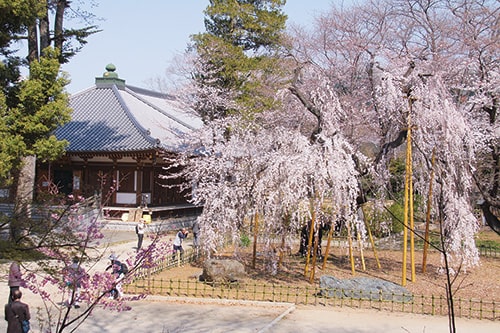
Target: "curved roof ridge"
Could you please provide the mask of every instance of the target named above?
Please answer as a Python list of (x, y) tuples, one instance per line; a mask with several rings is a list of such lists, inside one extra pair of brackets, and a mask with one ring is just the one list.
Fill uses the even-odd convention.
[(90, 91), (97, 89), (97, 87), (95, 86), (91, 86), (93, 87), (86, 88), (77, 92), (73, 94), (70, 94), (71, 99), (72, 97), (76, 97), (83, 94), (88, 93)]
[(172, 100), (176, 100), (176, 97), (170, 94), (151, 90), (139, 87), (130, 85), (126, 85), (126, 88), (135, 92), (139, 94), (149, 95), (149, 96), (167, 99)]
[[(195, 127), (183, 121), (163, 110), (154, 104), (146, 100), (133, 90), (128, 87), (125, 87), (126, 91), (139, 100), (154, 109), (158, 112), (162, 114), (176, 122), (191, 130), (195, 130)], [(170, 100), (174, 100), (176, 99), (172, 96), (167, 94), (160, 94), (160, 93), (155, 97), (162, 97), (166, 96), (170, 97)], [(147, 91), (150, 92), (152, 91)]]
[(129, 109), (119, 92), (119, 90), (116, 85), (112, 85), (112, 90), (119, 103), (129, 119), (139, 132), (147, 141), (156, 146), (159, 146), (160, 142), (161, 142), (159, 138), (153, 138), (153, 137), (149, 135), (150, 131), (142, 126), (132, 114)]

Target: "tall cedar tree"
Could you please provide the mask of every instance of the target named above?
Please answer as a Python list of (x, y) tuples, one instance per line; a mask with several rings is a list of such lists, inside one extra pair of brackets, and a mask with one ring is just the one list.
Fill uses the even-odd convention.
[[(25, 213), (25, 204), (32, 200), (34, 185), (34, 169), (35, 157), (45, 160), (53, 160), (62, 154), (66, 143), (58, 141), (52, 134), (55, 128), (69, 120), (70, 114), (67, 95), (63, 90), (68, 81), (64, 76), (60, 76), (60, 64), (68, 61), (86, 42), (86, 37), (96, 32), (95, 26), (88, 26), (81, 29), (68, 29), (63, 26), (65, 14), (70, 7), (70, 1), (54, 0), (41, 1), (31, 0), (23, 0), (5, 1), (1, 0), (0, 5), (0, 22), (2, 29), (0, 36), (0, 84), (1, 88), (0, 109), (2, 116), (0, 123), (0, 133), (3, 138), (1, 145), (0, 186), (12, 186), (16, 190), (11, 192), (11, 199), (15, 199), (18, 216)], [(17, 40), (27, 40), (28, 53), (25, 59), (14, 54)], [(20, 79), (22, 67), (28, 67), (30, 73), (28, 79)], [(93, 17), (77, 8), (72, 10), (85, 18)], [(54, 18), (54, 26), (50, 29), (50, 18)]]
[(211, 88), (223, 92), (228, 92), (235, 104), (231, 108), (223, 105), (209, 109), (201, 102), (198, 110), (206, 121), (223, 118), (231, 113), (249, 114), (271, 108), (273, 104), (272, 89), (267, 89), (277, 74), (279, 60), (277, 56), (280, 46), (287, 16), (282, 12), (285, 0), (212, 0), (205, 11), (206, 16), (205, 21), (206, 32), (192, 36), (194, 48), (198, 55), (200, 65), (194, 74), (195, 80), (200, 87)]

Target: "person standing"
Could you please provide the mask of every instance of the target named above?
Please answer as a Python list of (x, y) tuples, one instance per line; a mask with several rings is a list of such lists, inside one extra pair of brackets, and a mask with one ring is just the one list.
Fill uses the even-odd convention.
[(23, 326), (29, 326), (30, 315), (29, 310), (29, 306), (21, 301), (22, 293), (19, 289), (13, 291), (13, 297), (12, 303), (5, 305), (5, 319), (8, 323), (7, 329), (7, 333), (23, 333), (28, 331), (23, 330)]
[(111, 298), (116, 299), (114, 300), (121, 299), (119, 298), (123, 297), (122, 282), (125, 277), (126, 272), (123, 271), (123, 267), (124, 267), (122, 263), (116, 260), (113, 262), (112, 269), (112, 273), (115, 277), (115, 280), (113, 284), (113, 289), (111, 293)]
[(144, 218), (140, 218), (138, 223), (136, 226), (136, 231), (138, 239), (137, 247), (137, 251), (139, 251), (141, 249), (143, 241), (145, 229), (146, 229), (145, 220)]
[(192, 225), (193, 239), (193, 245), (196, 250), (199, 246), (199, 238), (200, 228), (198, 220), (195, 220), (194, 224)]
[(8, 304), (12, 303), (13, 299), (13, 294), (15, 290), (19, 290), (23, 283), (22, 275), (19, 262), (15, 261), (13, 261), (10, 266), (9, 270), (8, 285), (10, 287), (10, 291), (9, 295)]
[[(112, 290), (111, 288), (109, 298), (112, 299), (117, 299), (119, 294), (119, 290), (117, 290), (117, 286), (121, 281), (120, 279), (119, 281), (121, 268), (122, 265), (117, 256), (113, 253), (109, 256), (110, 263), (106, 268), (105, 270), (107, 271), (111, 269), (111, 273), (114, 278)], [(118, 285), (118, 288), (121, 288), (121, 285)]]
[(183, 259), (184, 251), (182, 244), (183, 240), (188, 236), (188, 232), (186, 228), (182, 228), (176, 235), (176, 236), (173, 243), (173, 259), (175, 260), (177, 254), (179, 251), (179, 254), (177, 258), (178, 262), (178, 266)]
[(79, 301), (80, 295), (80, 291), (82, 284), (82, 282), (86, 276), (86, 273), (79, 263), (79, 258), (73, 257), (72, 264), (67, 267), (65, 271), (65, 277), (66, 285), (68, 288), (68, 293), (67, 306), (70, 307), (73, 305), (76, 309), (80, 308)]

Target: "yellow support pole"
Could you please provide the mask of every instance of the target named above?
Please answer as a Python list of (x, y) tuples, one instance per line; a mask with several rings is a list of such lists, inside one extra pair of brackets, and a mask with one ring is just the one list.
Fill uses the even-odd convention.
[(365, 205), (364, 203), (361, 207), (363, 214), (363, 218), (365, 226), (368, 232), (370, 242), (374, 253), (374, 257), (375, 257), (378, 269), (381, 269), (381, 266), (376, 249), (373, 237), (371, 231), (371, 227), (370, 229), (369, 223), (367, 223), (365, 211)]
[(255, 269), (256, 267), (256, 257), (257, 247), (258, 229), (258, 213), (256, 212), (254, 216), (254, 234), (253, 251), (252, 264), (252, 268)]
[(317, 249), (320, 245), (318, 244), (319, 240), (319, 236), (317, 235), (315, 235), (313, 245), (313, 249), (312, 267), (309, 282), (312, 283), (314, 282), (315, 273), (316, 267), (317, 253)]
[(426, 272), (427, 259), (427, 255), (429, 243), (429, 230), (431, 211), (432, 186), (434, 177), (435, 155), (435, 147), (432, 152), (431, 165), (431, 171), (429, 183), (429, 189), (427, 201), (426, 222), (424, 240), (423, 254), (422, 269), (422, 273)]
[(359, 231), (357, 231), (357, 235), (358, 245), (360, 250), (360, 254), (362, 263), (362, 270), (365, 271), (366, 271), (366, 267), (364, 257), (363, 246), (361, 236)]
[(333, 234), (334, 228), (334, 224), (331, 225), (328, 235), (327, 244), (325, 251), (325, 255), (323, 259), (322, 270), (324, 270), (326, 266), (326, 264), (328, 257), (330, 249), (331, 242)]
[(309, 270), (309, 266), (311, 250), (313, 244), (312, 244), (314, 232), (315, 218), (315, 213), (313, 209), (312, 213), (312, 217), (311, 224), (309, 231), (307, 248), (306, 255), (306, 260), (304, 272), (304, 276), (307, 277), (307, 274)]
[(406, 286), (407, 256), (407, 247), (408, 229), (410, 229), (410, 243), (411, 265), (411, 281), (415, 282), (416, 278), (415, 271), (414, 244), (414, 217), (413, 213), (414, 209), (413, 204), (413, 195), (412, 172), (412, 126), (411, 121), (412, 105), (413, 101), (411, 97), (409, 97), (409, 110), (407, 122), (408, 127), (407, 132), (406, 166), (405, 182), (404, 211), (403, 247), (402, 282), (402, 286)]
[(409, 215), (410, 223), (410, 246), (411, 268), (411, 281), (414, 282), (416, 281), (415, 262), (415, 255), (414, 226), (414, 206), (413, 193), (412, 160), (411, 134), (410, 136), (409, 153), (410, 162), (409, 165), (409, 211), (410, 217)]
[(409, 117), (408, 118), (407, 140), (406, 159), (405, 184), (404, 195), (404, 209), (403, 232), (403, 247), (402, 270), (402, 281), (401, 285), (406, 286), (407, 260), (407, 243), (408, 231), (407, 226), (408, 226), (409, 192), (409, 171), (410, 157), (409, 157), (411, 150), (410, 151), (411, 141), (411, 129)]
[(350, 258), (352, 275), (355, 275), (355, 265), (353, 253), (352, 239), (350, 223), (348, 221), (347, 223), (348, 240), (349, 248), (349, 256)]

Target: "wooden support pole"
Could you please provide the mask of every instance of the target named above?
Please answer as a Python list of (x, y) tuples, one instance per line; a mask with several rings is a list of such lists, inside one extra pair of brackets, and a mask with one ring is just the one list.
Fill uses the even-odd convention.
[(312, 219), (311, 224), (309, 230), (308, 241), (306, 255), (306, 260), (304, 272), (304, 276), (307, 277), (307, 274), (309, 270), (309, 266), (311, 251), (313, 238), (314, 232), (315, 218), (315, 214), (313, 209), (312, 214)]
[(414, 248), (414, 220), (413, 193), (412, 170), (412, 130), (411, 117), (413, 100), (411, 96), (408, 98), (409, 108), (407, 123), (408, 127), (407, 132), (406, 166), (405, 180), (404, 211), (403, 249), (402, 280), (402, 286), (406, 286), (407, 252), (408, 228), (410, 231), (410, 243), (411, 265), (411, 281), (416, 282)]
[(409, 168), (409, 211), (410, 217), (409, 215), (410, 225), (410, 247), (411, 269), (411, 281), (414, 282), (416, 281), (415, 260), (415, 243), (414, 238), (415, 240), (414, 216), (414, 210), (413, 187), (413, 180), (412, 157), (411, 136), (410, 135), (409, 155), (410, 159)]
[(427, 255), (429, 243), (429, 229), (431, 213), (432, 192), (432, 188), (434, 176), (435, 156), (435, 147), (432, 152), (431, 165), (432, 168), (431, 171), (429, 183), (429, 188), (427, 202), (426, 220), (424, 240), (423, 253), (422, 269), (422, 273), (426, 272), (427, 259)]
[(365, 225), (367, 229), (369, 237), (370, 242), (374, 253), (374, 257), (375, 257), (378, 269), (381, 269), (381, 265), (379, 260), (378, 255), (374, 241), (371, 231), (371, 229), (367, 222), (366, 221), (365, 219)]
[(323, 259), (322, 270), (324, 270), (325, 269), (327, 260), (329, 255), (330, 247), (334, 229), (334, 225), (332, 224), (328, 233), (327, 246), (326, 245), (325, 255)]
[(252, 268), (255, 269), (256, 267), (256, 257), (257, 247), (258, 229), (258, 213), (256, 212), (254, 216), (254, 234), (253, 251), (252, 264)]
[(410, 158), (411, 132), (411, 128), (409, 125), (407, 132), (407, 138), (406, 161), (405, 183), (404, 194), (404, 208), (403, 231), (403, 247), (402, 270), (402, 281), (401, 285), (406, 286), (407, 261), (407, 250), (408, 226), (409, 194), (409, 170)]
[(365, 271), (366, 271), (366, 267), (364, 258), (363, 245), (360, 232), (357, 229), (357, 236), (358, 244), (360, 252), (361, 259), (362, 265), (362, 270)]
[(281, 243), (279, 253), (278, 265), (278, 269), (281, 270), (283, 264), (285, 252), (286, 240), (286, 236), (284, 232), (283, 232), (281, 240)]
[(311, 283), (315, 282), (314, 281), (316, 267), (317, 253), (318, 246), (321, 246), (318, 244), (319, 240), (319, 236), (317, 231), (316, 234), (314, 238), (313, 250), (312, 267), (310, 276), (309, 281)]
[(363, 218), (365, 226), (367, 230), (370, 242), (371, 245), (373, 250), (375, 259), (377, 264), (378, 269), (381, 269), (381, 265), (379, 260), (377, 251), (375, 245), (374, 240), (372, 235), (370, 226), (366, 219), (365, 209), (365, 205), (363, 205), (362, 204), (361, 209), (363, 213)]
[(353, 252), (352, 239), (351, 227), (349, 222), (347, 222), (348, 243), (349, 245), (349, 254), (351, 266), (352, 275), (355, 275), (355, 265)]

